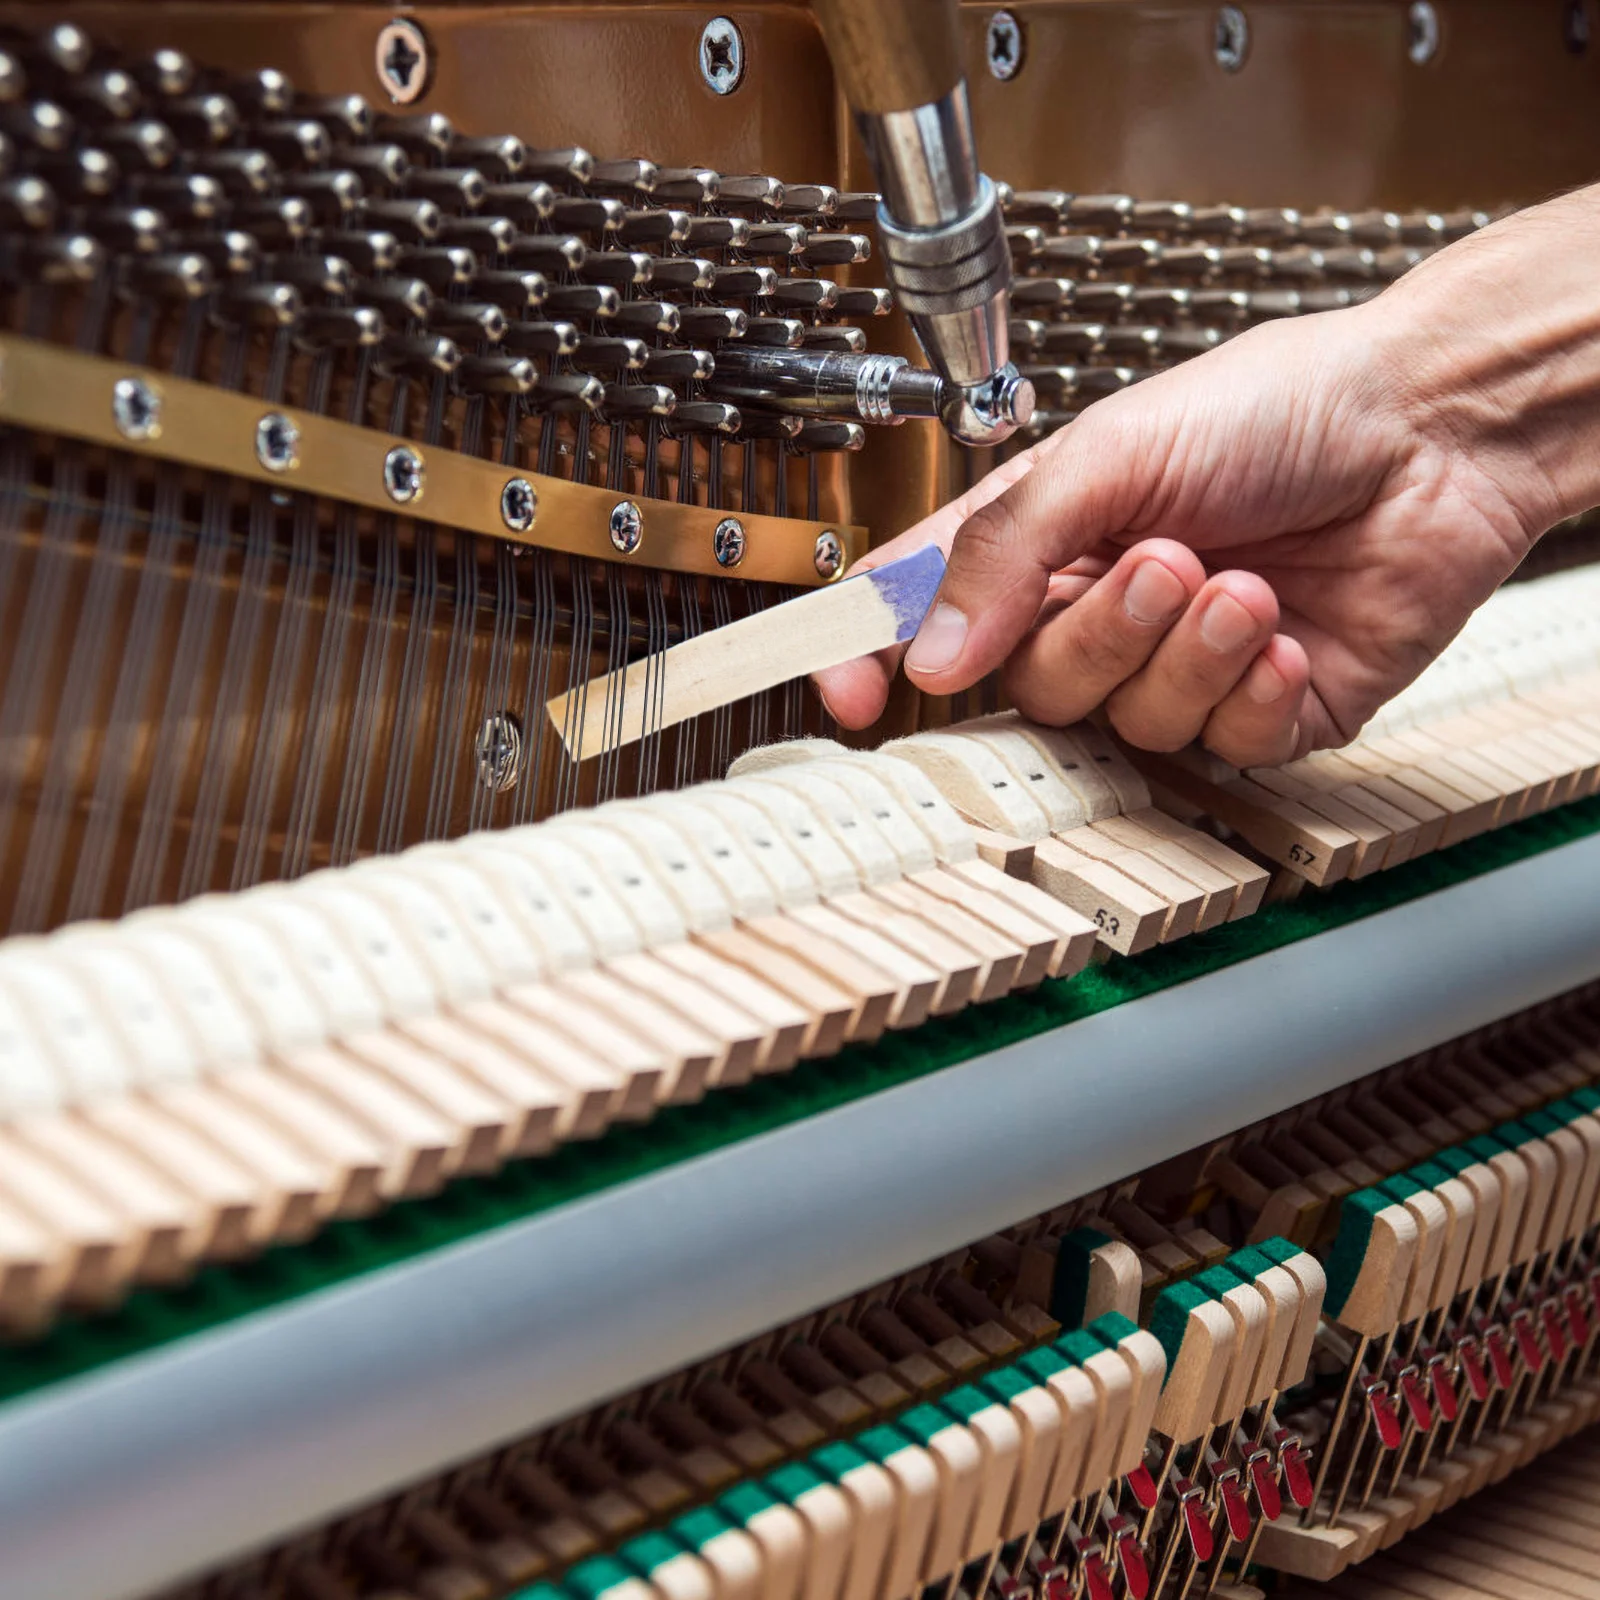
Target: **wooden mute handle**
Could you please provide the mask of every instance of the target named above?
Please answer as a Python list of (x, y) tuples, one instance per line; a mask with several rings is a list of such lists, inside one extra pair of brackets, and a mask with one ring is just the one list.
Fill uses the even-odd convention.
[(878, 113), (908, 110), (934, 102), (951, 92), (963, 78), (955, 0), (815, 0), (815, 8), (837, 75), (851, 109), (857, 113)]

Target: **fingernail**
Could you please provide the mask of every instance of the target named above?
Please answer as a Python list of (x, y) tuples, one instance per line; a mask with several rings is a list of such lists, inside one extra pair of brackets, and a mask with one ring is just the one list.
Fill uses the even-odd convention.
[(925, 619), (908, 649), (905, 664), (909, 671), (921, 673), (937, 673), (953, 665), (960, 655), (968, 632), (966, 615), (953, 606), (940, 601)]
[(1239, 650), (1256, 635), (1259, 626), (1255, 618), (1245, 606), (1226, 593), (1216, 593), (1201, 616), (1199, 632), (1202, 640), (1213, 652), (1224, 654)]
[(1139, 564), (1128, 583), (1124, 597), (1124, 607), (1134, 621), (1146, 625), (1160, 624), (1175, 616), (1188, 600), (1187, 591), (1179, 578), (1159, 560), (1151, 559)]
[(1253, 702), (1266, 705), (1282, 697), (1288, 686), (1287, 681), (1279, 670), (1263, 655), (1252, 666), (1246, 680), (1246, 693)]

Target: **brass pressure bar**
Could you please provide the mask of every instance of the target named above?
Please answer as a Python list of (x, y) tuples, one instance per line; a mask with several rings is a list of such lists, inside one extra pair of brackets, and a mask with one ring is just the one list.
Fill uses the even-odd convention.
[[(867, 550), (867, 532), (859, 526), (737, 512), (742, 542), (736, 572), (727, 562), (726, 510), (642, 497), (527, 471), (116, 360), (10, 335), (0, 335), (0, 423), (92, 443), (272, 486), (411, 517), (521, 545), (680, 573), (821, 587)], [(841, 558), (823, 563), (818, 554), (824, 543)]]

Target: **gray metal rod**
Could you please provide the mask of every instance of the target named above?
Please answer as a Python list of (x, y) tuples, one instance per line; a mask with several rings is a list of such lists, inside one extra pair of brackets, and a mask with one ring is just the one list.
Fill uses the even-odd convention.
[(1600, 836), (1595, 836), (558, 1209), (86, 1375), (0, 1409), (0, 1592), (9, 1600), (128, 1600), (238, 1556), (979, 1237), (1456, 1035), (1600, 976)]

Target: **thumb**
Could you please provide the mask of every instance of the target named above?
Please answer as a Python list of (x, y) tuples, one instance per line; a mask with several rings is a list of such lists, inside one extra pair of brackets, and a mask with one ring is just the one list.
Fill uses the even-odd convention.
[(1103, 402), (1065, 428), (1036, 457), (1033, 469), (998, 495), (969, 509), (953, 536), (948, 568), (938, 599), (906, 653), (905, 670), (926, 693), (949, 694), (966, 688), (1000, 665), (1035, 623), (1052, 575), (1125, 526), (1149, 493), (1138, 467), (1155, 455), (1135, 445), (1135, 432), (1116, 421), (1112, 402)]

